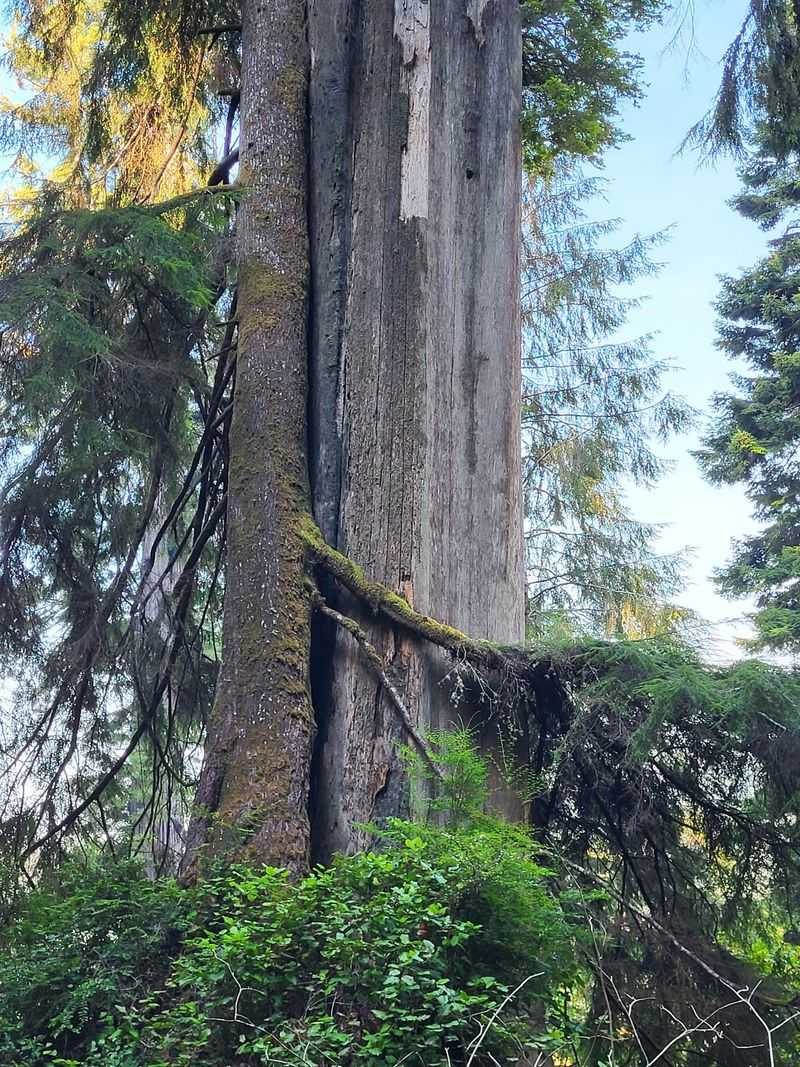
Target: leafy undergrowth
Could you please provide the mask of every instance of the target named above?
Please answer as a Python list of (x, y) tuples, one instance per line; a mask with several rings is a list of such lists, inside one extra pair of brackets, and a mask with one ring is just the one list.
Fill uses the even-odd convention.
[(525, 831), (482, 819), (466, 828), (443, 830), (395, 821), (385, 830), (378, 850), (338, 860), (293, 886), (279, 869), (231, 867), (188, 891), (170, 881), (148, 882), (133, 865), (107, 863), (60, 872), (58, 889), (38, 889), (21, 900), (0, 933), (0, 1062), (9, 1067), (190, 1067), (242, 1067), (252, 1065), (478, 1065), (516, 1061), (523, 1047), (547, 1048), (565, 1040), (558, 1030), (557, 991), (575, 980), (580, 928), (571, 898), (558, 893)]

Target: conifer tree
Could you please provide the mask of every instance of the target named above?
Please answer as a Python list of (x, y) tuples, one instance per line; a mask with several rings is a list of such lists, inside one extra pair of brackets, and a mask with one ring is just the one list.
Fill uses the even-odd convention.
[(738, 211), (768, 229), (782, 223), (786, 233), (772, 241), (772, 250), (759, 264), (739, 277), (726, 279), (718, 304), (721, 319), (719, 344), (734, 362), (744, 361), (745, 369), (732, 375), (737, 392), (715, 397), (716, 421), (698, 457), (711, 481), (743, 484), (763, 529), (755, 535), (735, 542), (734, 558), (717, 578), (723, 591), (733, 596), (754, 595), (759, 609), (755, 617), (758, 646), (796, 651), (800, 636), (800, 470), (796, 457), (800, 430), (797, 414), (800, 336), (797, 328), (798, 270), (800, 247), (793, 225), (798, 203), (797, 165), (761, 155), (745, 172), (745, 191), (735, 200)]
[(697, 457), (711, 481), (743, 484), (763, 529), (753, 537), (735, 541), (733, 561), (717, 574), (721, 590), (733, 596), (754, 595), (757, 603), (755, 646), (794, 651), (800, 634), (798, 622), (797, 507), (796, 421), (794, 416), (796, 337), (793, 308), (797, 289), (795, 278), (798, 253), (796, 236), (798, 120), (800, 114), (799, 73), (800, 40), (797, 5), (783, 0), (754, 0), (741, 30), (726, 53), (722, 84), (713, 110), (690, 134), (689, 143), (701, 143), (708, 152), (752, 152), (743, 170), (744, 191), (734, 200), (735, 209), (767, 231), (782, 225), (784, 233), (771, 241), (771, 252), (753, 268), (737, 278), (725, 278), (718, 306), (721, 318), (718, 344), (738, 364), (732, 377), (736, 392), (715, 397), (716, 421)]
[[(195, 745), (208, 723), (205, 759), (184, 876), (203, 874), (206, 858), (269, 860), (299, 872), (311, 856), (359, 848), (366, 820), (404, 811), (409, 801), (396, 741), (412, 746), (436, 790), (444, 772), (426, 728), (475, 711), (496, 808), (529, 821), (596, 939), (584, 957), (584, 1030), (574, 1040), (589, 1063), (705, 1060), (721, 1067), (775, 1064), (775, 1046), (793, 1041), (790, 975), (759, 957), (759, 934), (775, 938), (797, 926), (799, 689), (794, 674), (752, 662), (715, 670), (672, 641), (582, 643), (522, 649), (518, 324), (520, 104), (538, 165), (551, 168), (565, 145), (586, 155), (615, 137), (614, 102), (635, 89), (635, 62), (617, 47), (627, 19), (648, 18), (658, 4), (525, 4), (523, 30), (516, 3), (253, 3), (231, 12), (217, 5), (108, 2), (100, 7), (39, 2), (21, 13), (43, 64), (69, 64), (69, 30), (87, 20), (97, 35), (66, 115), (72, 166), (21, 204), (2, 249), (3, 372), (8, 394), (1, 558), (9, 669), (25, 662), (34, 685), (2, 754), (8, 787), (2, 819), (4, 853), (29, 874), (77, 839), (90, 847), (125, 842), (120, 801), (137, 757), (150, 772), (149, 811), (197, 768)], [(199, 142), (191, 139), (184, 98), (165, 95), (158, 163), (139, 181), (132, 115), (158, 69), (198, 70)], [(170, 624), (145, 645), (139, 624), (159, 544), (166, 543), (175, 585), (164, 593)], [(223, 671), (213, 711), (220, 573), (227, 562)], [(152, 195), (155, 176), (186, 158), (166, 201)], [(106, 175), (101, 186), (82, 179), (82, 166)], [(224, 80), (224, 110), (210, 92)], [(220, 80), (215, 48), (232, 77)], [(193, 167), (208, 187), (191, 188)]]
[(523, 201), (523, 257), (522, 290), (524, 332), (523, 459), (530, 625), (541, 631), (552, 625), (585, 628), (603, 634), (644, 635), (680, 625), (686, 614), (670, 603), (679, 582), (680, 559), (661, 556), (652, 548), (657, 528), (637, 521), (625, 504), (624, 481), (649, 485), (661, 475), (663, 466), (650, 444), (686, 427), (691, 412), (683, 400), (660, 390), (664, 364), (654, 358), (647, 336), (622, 343), (612, 340), (623, 329), (633, 302), (618, 295), (617, 288), (655, 271), (652, 254), (665, 235), (636, 239), (620, 250), (607, 245), (618, 223), (587, 221), (584, 202), (602, 193), (602, 179), (584, 177), (573, 161), (562, 160), (552, 175), (532, 180)]
[(710, 157), (723, 152), (744, 155), (751, 147), (757, 129), (761, 138), (768, 138), (772, 151), (785, 158), (798, 150), (798, 117), (800, 101), (800, 68), (798, 64), (800, 23), (800, 10), (795, 0), (750, 0), (741, 28), (725, 53), (721, 83), (712, 109), (689, 131), (685, 144), (698, 147)]
[[(18, 688), (18, 720), (7, 743), (12, 773), (37, 782), (46, 803), (9, 820), (18, 854), (83, 822), (95, 833), (118, 832), (133, 767), (153, 767), (143, 822), (156, 795), (167, 804), (177, 781), (191, 779), (192, 751), (202, 734), (220, 655), (219, 614), (228, 510), (229, 437), (240, 318), (232, 237), (234, 195), (224, 185), (238, 159), (240, 12), (224, 5), (73, 5), (54, 2), (20, 7), (11, 60), (33, 91), (28, 102), (6, 104), (5, 142), (25, 153), (27, 177), (12, 208), (15, 230), (6, 247), (7, 353), (19, 338), (19, 356), (7, 362), (9, 388), (18, 401), (8, 415), (4, 574), (9, 634), (7, 668), (15, 673), (25, 656), (31, 686)], [(637, 60), (618, 49), (626, 25), (654, 17), (659, 4), (553, 6), (524, 4), (522, 37), (515, 9), (458, 13), (440, 26), (447, 42), (428, 88), (426, 26), (371, 13), (388, 54), (410, 33), (396, 81), (382, 83), (358, 41), (372, 30), (347, 7), (309, 6), (308, 25), (318, 63), (311, 72), (308, 211), (313, 292), (309, 344), (309, 465), (313, 510), (323, 533), (416, 604), (474, 632), (508, 639), (523, 634), (520, 548), (494, 559), (473, 534), (472, 508), (494, 500), (498, 516), (483, 521), (514, 532), (516, 370), (476, 378), (471, 400), (461, 371), (465, 420), (443, 424), (436, 404), (424, 415), (419, 367), (397, 377), (399, 344), (414, 358), (436, 340), (441, 304), (427, 306), (424, 285), (451, 287), (460, 320), (492, 335), (456, 338), (466, 361), (471, 345), (512, 353), (515, 316), (514, 225), (503, 221), (505, 259), (473, 267), (483, 278), (474, 308), (466, 281), (478, 227), (518, 204), (511, 181), (518, 104), (523, 105), (526, 152), (541, 169), (566, 152), (592, 155), (619, 136), (614, 115), (618, 98), (636, 93)], [(314, 674), (315, 704), (332, 723), (321, 731), (318, 805), (328, 822), (319, 848), (355, 845), (354, 826), (382, 795), (390, 812), (402, 801), (402, 774), (392, 751), (407, 729), (384, 706), (378, 739), (364, 735), (360, 708), (382, 689), (365, 675), (357, 648), (317, 612), (314, 664), (336, 664)], [(425, 229), (426, 181), (436, 191), (435, 165), (457, 167), (455, 152), (463, 153), (463, 182), (444, 183), (431, 245), (452, 250), (454, 234), (462, 234), (459, 277), (411, 242), (408, 249), (418, 308), (427, 322), (415, 341), (408, 325), (414, 286), (397, 283), (396, 244), (386, 276), (397, 291), (371, 328), (370, 300), (349, 307), (342, 293), (358, 291), (357, 269), (376, 277), (383, 257), (379, 218), (365, 230), (362, 218), (386, 201), (397, 215), (398, 232)], [(350, 100), (356, 83), (378, 109), (400, 107), (408, 87), (422, 94), (406, 125), (420, 141), (419, 183), (412, 169), (417, 143), (353, 131), (366, 115)], [(434, 95), (468, 39), (474, 70), (508, 110), (494, 116), (489, 102)], [(434, 717), (425, 667), (405, 645), (395, 664), (414, 716)], [(88, 476), (103, 492), (83, 496), (79, 523), (49, 490), (49, 439), (57, 439), (59, 485)], [(92, 398), (93, 423), (81, 412), (81, 434), (68, 448), (56, 413), (71, 387)], [(439, 148), (424, 105), (454, 107), (464, 122), (464, 142)], [(158, 399), (168, 377), (178, 409), (163, 416), (141, 404), (128, 373), (149, 374)], [(394, 159), (395, 202), (378, 159), (364, 156), (362, 195), (347, 144), (358, 137)], [(374, 408), (355, 393), (374, 376), (387, 420), (377, 439), (361, 413)], [(502, 119), (509, 168), (506, 175), (478, 165), (492, 127), (496, 154)], [(157, 596), (162, 598), (171, 636), (165, 649), (163, 620), (149, 642), (134, 638)], [(48, 643), (39, 639), (55, 605), (82, 620), (74, 631), (55, 628)], [(423, 443), (437, 456), (463, 455), (464, 484), (457, 463), (426, 465)], [(21, 308), (34, 300), (41, 324), (23, 336)], [(108, 366), (108, 405), (96, 406), (97, 368)], [(522, 100), (511, 81), (522, 41), (525, 81)], [(377, 507), (389, 525), (370, 534), (359, 525)], [(376, 455), (401, 468), (402, 477), (375, 476)], [(74, 545), (79, 538), (84, 581), (75, 581)], [(372, 363), (371, 335), (392, 363)], [(431, 502), (448, 518), (451, 553)], [(109, 497), (108, 463), (119, 472), (116, 494)], [(42, 366), (35, 376), (21, 354), (30, 350)], [(342, 797), (358, 797), (352, 811), (336, 813)], [(99, 350), (94, 365), (79, 358), (86, 345)], [(504, 271), (497, 287), (487, 287), (488, 271)], [(489, 395), (499, 388), (506, 397), (496, 411)], [(435, 486), (436, 471), (446, 471), (451, 485)], [(85, 752), (77, 776), (69, 755)], [(68, 284), (54, 281), (53, 256)], [(376, 644), (395, 640), (377, 626)], [(342, 766), (357, 779), (342, 787)], [(351, 712), (333, 715), (336, 698)], [(87, 454), (89, 425), (98, 427)], [(338, 373), (346, 354), (349, 378)]]

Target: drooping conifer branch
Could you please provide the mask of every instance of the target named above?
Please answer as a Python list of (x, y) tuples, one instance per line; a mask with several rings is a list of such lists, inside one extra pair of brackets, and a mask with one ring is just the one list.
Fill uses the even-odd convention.
[[(647, 957), (635, 964), (612, 955), (601, 959), (600, 968), (613, 984), (622, 1019), (629, 991), (654, 989), (653, 1000), (679, 1007), (688, 995), (699, 1013), (715, 1011), (720, 989), (742, 991), (737, 1014), (726, 1022), (733, 1040), (750, 1041), (758, 1020), (751, 1009), (759, 997), (772, 1014), (768, 1025), (782, 1026), (792, 998), (779, 989), (760, 990), (757, 972), (733, 953), (718, 929), (719, 894), (736, 913), (756, 915), (767, 884), (791, 915), (800, 865), (800, 836), (795, 819), (800, 745), (800, 681), (794, 673), (750, 662), (722, 668), (705, 665), (691, 650), (666, 641), (584, 641), (569, 646), (494, 648), (417, 612), (390, 588), (370, 580), (349, 558), (327, 545), (310, 519), (304, 519), (303, 534), (311, 559), (354, 597), (359, 605), (415, 639), (444, 649), (488, 684), (497, 672), (512, 674), (514, 685), (506, 699), (467, 707), (509, 724), (510, 736), (528, 737), (525, 761), (533, 775), (532, 820), (556, 857), (611, 896), (647, 946)], [(657, 1048), (664, 1037), (664, 1020), (643, 1011), (642, 1029)], [(708, 863), (723, 870), (732, 856), (736, 864), (715, 888), (708, 884)], [(360, 624), (341, 613), (336, 622), (355, 634)], [(686, 844), (694, 837), (704, 841), (702, 849)]]

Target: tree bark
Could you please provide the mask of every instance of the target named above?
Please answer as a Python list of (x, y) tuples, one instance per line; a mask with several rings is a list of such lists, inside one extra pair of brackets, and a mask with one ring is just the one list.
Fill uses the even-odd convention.
[(306, 198), (306, 107), (309, 59), (304, 0), (243, 0), (240, 180), (244, 195), (237, 218), (239, 331), (228, 493), (226, 584), (223, 663), (183, 870), (184, 879), (191, 879), (208, 856), (247, 857), (301, 871), (307, 867), (309, 850), (308, 793), (314, 727), (309, 685), (310, 602), (299, 522), (309, 506), (306, 428), (308, 279), (309, 273)]
[[(363, 567), (369, 576), (397, 590), (417, 608), (479, 638), (518, 643), (525, 636), (520, 479), (519, 267), (521, 35), (517, 0), (378, 0), (309, 0), (309, 22), (313, 61), (310, 94), (310, 208), (313, 288), (311, 319), (312, 484), (315, 516), (327, 539)], [(314, 775), (314, 839), (318, 857), (362, 846), (366, 838), (358, 824), (408, 811), (407, 787), (396, 753), (404, 728), (350, 635), (320, 627), (315, 639), (315, 700), (320, 728)], [(338, 605), (356, 618), (403, 686), (405, 700), (419, 728), (448, 725), (454, 714), (441, 680), (453, 664), (375, 621), (339, 593)], [(497, 775), (495, 805), (513, 816), (522, 810)], [(484, 745), (495, 747), (494, 726), (485, 726)]]
[[(360, 823), (409, 811), (408, 785), (398, 759), (398, 744), (476, 708), (453, 709), (443, 679), (452, 666), (442, 653), (372, 615), (340, 586), (326, 584), (309, 655), (311, 594), (305, 572), (300, 516), (310, 505), (327, 540), (418, 609), (476, 637), (512, 644), (524, 638), (520, 434), (519, 268), (521, 36), (516, 0), (310, 0), (245, 0), (243, 7), (241, 181), (247, 193), (239, 214), (239, 345), (230, 470), (224, 660), (184, 871), (191, 878), (202, 850), (303, 869), (308, 857), (310, 807), (316, 858), (359, 848), (368, 838)], [(521, 815), (519, 804), (498, 779), (495, 805), (510, 815)], [(481, 722), (486, 748), (497, 747), (496, 723)], [(312, 756), (311, 665), (318, 739)], [(306, 66), (310, 47), (310, 80), (306, 110)], [(343, 612), (355, 625), (336, 626)], [(312, 302), (305, 300), (310, 267)]]

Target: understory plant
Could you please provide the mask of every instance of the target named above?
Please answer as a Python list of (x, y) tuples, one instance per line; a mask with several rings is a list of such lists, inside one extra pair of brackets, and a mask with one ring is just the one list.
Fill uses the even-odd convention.
[(577, 927), (568, 898), (560, 898), (526, 831), (480, 818), (457, 829), (392, 822), (382, 832), (374, 851), (339, 859), (294, 884), (282, 869), (235, 866), (219, 870), (194, 889), (182, 890), (169, 880), (150, 882), (132, 865), (103, 862), (61, 878), (58, 888), (37, 890), (18, 901), (0, 937), (0, 1062), (9, 1067), (191, 1067), (241, 1067), (264, 1064), (318, 1067), (475, 1064), (515, 1062), (526, 1048), (541, 1049), (560, 1042), (557, 992), (575, 977)]

